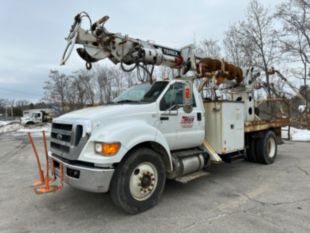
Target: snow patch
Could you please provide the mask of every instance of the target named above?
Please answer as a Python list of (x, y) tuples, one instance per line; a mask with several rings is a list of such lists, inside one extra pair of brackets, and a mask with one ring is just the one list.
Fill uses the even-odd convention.
[(26, 134), (31, 133), (31, 136), (34, 137), (42, 137), (42, 132), (45, 131), (46, 135), (46, 137), (49, 137), (51, 129), (51, 125), (50, 123), (42, 126), (38, 126), (30, 128), (24, 127), (19, 128), (14, 134), (15, 136), (19, 136), (28, 135)]
[[(310, 141), (310, 130), (304, 129), (299, 129), (292, 127), (290, 128), (290, 132), (291, 140), (294, 141)], [(282, 127), (282, 138), (288, 138), (288, 127), (284, 127), (283, 129)]]
[(19, 123), (6, 123), (8, 124), (4, 124), (0, 126), (0, 134), (5, 133), (7, 133), (17, 131), (21, 127)]
[(35, 125), (27, 127), (23, 126), (17, 121), (0, 121), (0, 134), (5, 134), (3, 133), (10, 134), (16, 136), (27, 136), (27, 133), (30, 132), (33, 137), (42, 137), (42, 131), (45, 131), (47, 138), (50, 134), (51, 125), (50, 123), (42, 125), (38, 125), (38, 126)]

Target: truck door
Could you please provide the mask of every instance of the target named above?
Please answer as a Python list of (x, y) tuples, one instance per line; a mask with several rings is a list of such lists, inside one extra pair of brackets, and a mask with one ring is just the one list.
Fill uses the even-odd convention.
[(196, 105), (196, 101), (193, 101), (193, 111), (190, 113), (185, 113), (183, 109), (183, 93), (184, 83), (180, 82), (176, 82), (170, 86), (168, 90), (162, 98), (159, 103), (160, 120), (159, 125), (159, 130), (163, 133), (167, 140), (171, 150), (181, 149), (195, 147), (201, 144), (204, 137), (204, 128), (202, 112), (198, 109)]
[(42, 122), (42, 118), (41, 120), (42, 117), (42, 114), (40, 113), (34, 113), (34, 122), (37, 123)]

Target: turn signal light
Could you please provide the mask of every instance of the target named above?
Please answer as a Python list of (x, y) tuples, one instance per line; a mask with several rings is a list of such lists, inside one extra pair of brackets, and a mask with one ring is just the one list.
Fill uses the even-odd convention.
[(110, 156), (115, 155), (118, 151), (121, 145), (120, 143), (104, 143), (96, 142), (95, 145), (95, 149), (96, 153), (105, 155)]

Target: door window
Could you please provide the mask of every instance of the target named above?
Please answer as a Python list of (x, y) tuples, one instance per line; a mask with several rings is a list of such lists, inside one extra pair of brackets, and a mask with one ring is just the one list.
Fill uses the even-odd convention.
[[(160, 109), (161, 111), (170, 110), (175, 110), (183, 106), (183, 99), (184, 83), (177, 82), (172, 85), (171, 85), (166, 93), (162, 99), (160, 103)], [(195, 99), (193, 94), (193, 100), (192, 98), (193, 106), (194, 107), (196, 107), (196, 104)]]
[(160, 110), (163, 111), (170, 109), (170, 110), (174, 110), (178, 108), (183, 105), (183, 88), (184, 84), (183, 83), (179, 83), (177, 82), (170, 86), (168, 90), (165, 94), (160, 103)]

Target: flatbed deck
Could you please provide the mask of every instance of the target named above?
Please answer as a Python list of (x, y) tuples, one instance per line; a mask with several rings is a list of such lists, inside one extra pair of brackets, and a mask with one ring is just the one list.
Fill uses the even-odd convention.
[(244, 129), (246, 133), (254, 132), (259, 131), (266, 130), (272, 128), (277, 128), (284, 127), (289, 125), (289, 118), (275, 118), (277, 119), (267, 120), (260, 120), (248, 122), (245, 123), (245, 127)]

